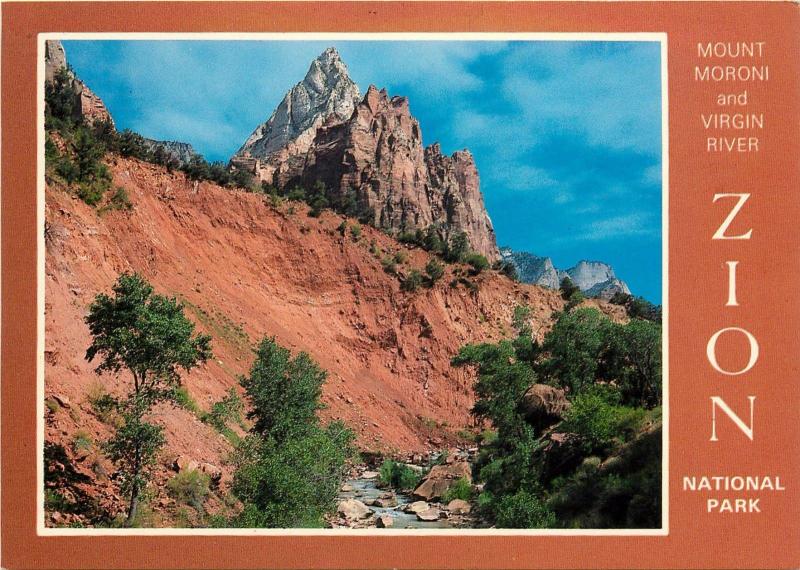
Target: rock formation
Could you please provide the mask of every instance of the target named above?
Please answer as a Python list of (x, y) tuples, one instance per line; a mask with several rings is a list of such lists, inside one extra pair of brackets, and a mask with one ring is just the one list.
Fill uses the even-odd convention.
[(162, 141), (146, 138), (144, 138), (144, 142), (150, 151), (154, 152), (160, 146), (167, 156), (168, 156), (178, 163), (183, 164), (189, 162), (193, 155), (197, 154), (191, 144), (178, 141)]
[(376, 226), (398, 233), (435, 226), (444, 239), (457, 232), (465, 232), (473, 249), (493, 261), (499, 257), (493, 228), (485, 208), (477, 170), (472, 155), (465, 149), (446, 157), (438, 144), (424, 148), (419, 122), (411, 115), (406, 97), (390, 97), (386, 92), (371, 85), (361, 102), (354, 100), (358, 93), (336, 51), (331, 48), (314, 61), (305, 79), (290, 91), (268, 121), (256, 130), (231, 161), (233, 167), (245, 169), (279, 187), (301, 184), (309, 188), (318, 182), (324, 183), (329, 201), (335, 206), (354, 201)]
[(521, 404), (521, 408), (526, 418), (537, 430), (541, 430), (554, 424), (563, 419), (565, 412), (570, 408), (570, 404), (566, 397), (565, 391), (554, 387), (542, 384), (534, 384), (524, 394)]
[(333, 118), (342, 121), (349, 118), (360, 98), (359, 88), (350, 78), (345, 65), (334, 48), (329, 48), (313, 61), (304, 79), (289, 91), (267, 121), (257, 127), (230, 161), (234, 166), (251, 170), (263, 180), (271, 181), (277, 169), (298, 156), (304, 156), (310, 147), (318, 129), (326, 119)]
[(573, 267), (561, 273), (562, 278), (566, 275), (588, 296), (610, 299), (617, 292), (630, 294), (629, 286), (616, 277), (611, 266), (603, 262), (582, 260)]
[(88, 86), (71, 71), (68, 67), (65, 50), (59, 40), (46, 40), (45, 45), (45, 80), (52, 83), (60, 69), (67, 69), (71, 88), (75, 95), (75, 119), (82, 119), (89, 125), (99, 122), (108, 122), (113, 128), (114, 124), (113, 119), (101, 98), (91, 91)]
[(535, 284), (554, 289), (559, 288), (562, 279), (567, 276), (587, 296), (608, 300), (618, 292), (630, 294), (630, 290), (625, 282), (617, 278), (612, 267), (604, 262), (582, 260), (571, 268), (564, 270), (557, 269), (550, 258), (537, 256), (527, 252), (517, 251), (505, 247), (500, 249), (500, 254), (503, 260), (509, 261), (515, 266), (520, 280), (525, 283)]

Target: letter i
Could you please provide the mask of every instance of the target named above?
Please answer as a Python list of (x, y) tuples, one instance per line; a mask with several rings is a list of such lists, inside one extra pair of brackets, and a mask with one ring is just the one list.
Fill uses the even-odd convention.
[(725, 306), (739, 306), (736, 293), (737, 275), (737, 269), (738, 261), (727, 261), (726, 263), (728, 267), (728, 299)]

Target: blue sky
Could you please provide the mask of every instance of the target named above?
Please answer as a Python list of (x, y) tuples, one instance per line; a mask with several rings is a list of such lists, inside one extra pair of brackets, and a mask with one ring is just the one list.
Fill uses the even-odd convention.
[(556, 266), (566, 268), (583, 259), (607, 261), (636, 294), (661, 303), (661, 113), (660, 44), (653, 42), (378, 42), (334, 41), (65, 41), (68, 60), (81, 78), (104, 100), (120, 129), (129, 128), (151, 138), (188, 141), (209, 160), (227, 161), (259, 123), (267, 119), (287, 90), (303, 78), (311, 61), (328, 46), (335, 45), (363, 93), (370, 83), (386, 88), (391, 95), (408, 95), (412, 112), (420, 121), (424, 145), (439, 141), (445, 153), (468, 147), (476, 158), (486, 204), (501, 245), (552, 257)]

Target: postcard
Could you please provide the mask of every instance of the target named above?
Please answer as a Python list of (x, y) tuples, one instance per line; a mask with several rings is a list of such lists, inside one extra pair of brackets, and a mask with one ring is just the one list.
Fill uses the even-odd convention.
[(190, 2), (3, 3), (2, 169), (2, 551), (6, 568), (796, 568), (799, 561), (798, 312), (795, 296), (800, 70), (800, 11), (791, 2)]

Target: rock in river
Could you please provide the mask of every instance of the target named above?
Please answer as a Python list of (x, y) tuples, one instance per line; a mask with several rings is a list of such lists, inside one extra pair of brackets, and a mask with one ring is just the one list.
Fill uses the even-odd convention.
[(429, 508), (425, 510), (416, 513), (419, 520), (429, 522), (437, 521), (440, 516), (440, 511), (435, 508)]
[(337, 511), (340, 515), (349, 520), (357, 520), (366, 518), (370, 516), (372, 512), (364, 503), (355, 499), (346, 499), (338, 503)]

